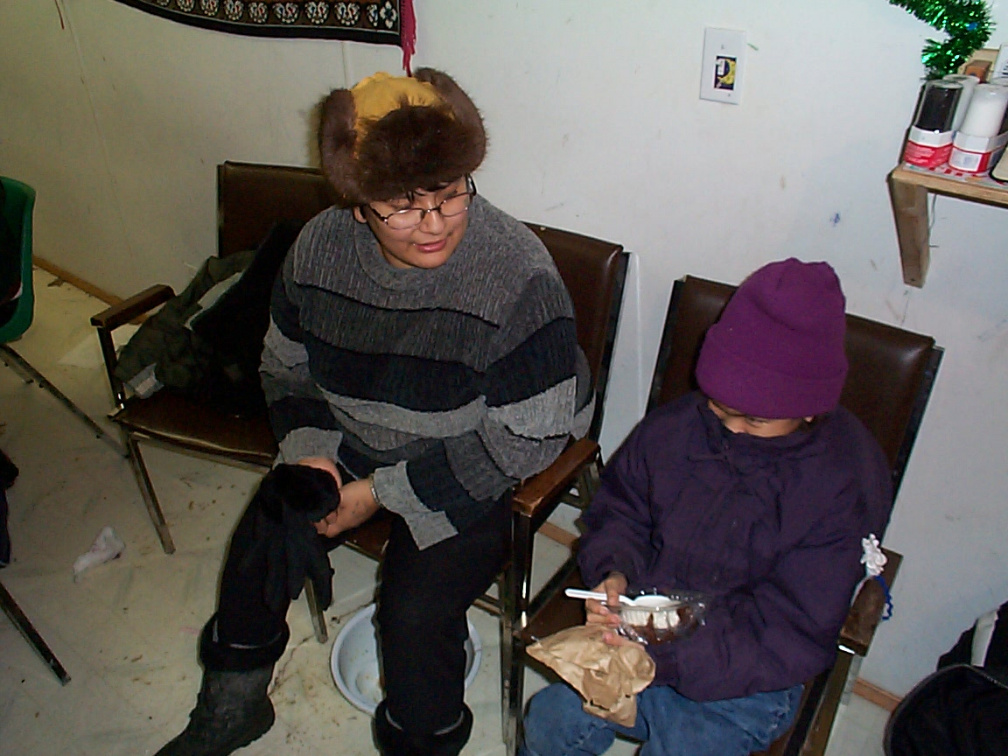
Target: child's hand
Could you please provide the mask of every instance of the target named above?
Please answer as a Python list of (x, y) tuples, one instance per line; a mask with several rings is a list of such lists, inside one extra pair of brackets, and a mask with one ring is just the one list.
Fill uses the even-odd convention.
[(602, 636), (602, 639), (605, 644), (616, 647), (632, 644), (643, 645), (612, 630), (604, 632)]
[(619, 606), (619, 596), (624, 593), (628, 585), (627, 579), (622, 573), (612, 572), (597, 586), (593, 590), (597, 592), (604, 592), (607, 596), (606, 604), (593, 598), (585, 601), (587, 623), (600, 623), (615, 627), (620, 624), (620, 617), (608, 609), (607, 605)]

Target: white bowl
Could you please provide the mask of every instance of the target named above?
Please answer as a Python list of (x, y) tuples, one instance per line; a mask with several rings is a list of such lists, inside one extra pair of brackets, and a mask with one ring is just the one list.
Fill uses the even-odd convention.
[[(338, 633), (332, 648), (330, 666), (335, 683), (342, 694), (356, 708), (372, 716), (383, 696), (379, 679), (379, 670), (374, 622), (375, 604), (370, 604), (357, 612)], [(469, 687), (477, 675), (482, 655), (481, 641), (473, 624), (468, 622), (469, 636), (465, 643), (466, 657), (465, 688)]]

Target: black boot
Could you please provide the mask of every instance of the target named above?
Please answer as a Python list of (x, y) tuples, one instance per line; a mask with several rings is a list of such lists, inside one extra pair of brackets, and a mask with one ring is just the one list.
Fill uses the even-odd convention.
[(382, 756), (456, 756), (460, 753), (470, 737), (473, 724), (473, 716), (471, 711), (464, 703), (461, 719), (456, 725), (443, 732), (430, 735), (410, 735), (388, 719), (386, 703), (382, 701), (376, 710), (374, 719), (376, 739)]
[(226, 756), (235, 750), (252, 742), (269, 730), (275, 719), (273, 707), (267, 695), (267, 688), (272, 677), (273, 665), (267, 667), (241, 672), (225, 672), (206, 670), (196, 706), (190, 714), (190, 723), (182, 733), (157, 752), (156, 756)]

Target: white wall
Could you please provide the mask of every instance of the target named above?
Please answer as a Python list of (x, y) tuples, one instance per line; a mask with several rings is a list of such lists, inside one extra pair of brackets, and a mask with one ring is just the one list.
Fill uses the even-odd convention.
[[(482, 108), (491, 134), (491, 153), (477, 177), (482, 194), (519, 217), (617, 240), (634, 254), (603, 439), (610, 451), (640, 416), (672, 281), (686, 272), (736, 282), (761, 263), (787, 255), (828, 260), (839, 270), (853, 312), (934, 335), (948, 351), (886, 541), (907, 557), (895, 589), (896, 616), (882, 628), (861, 676), (900, 695), (925, 675), (973, 617), (1008, 598), (1004, 448), (1008, 443), (1006, 382), (1008, 257), (1004, 252), (1008, 212), (940, 197), (935, 206), (933, 267), (923, 290), (903, 286), (884, 177), (896, 163), (920, 85), (922, 44), (941, 34), (884, 0), (763, 0), (593, 2), (582, 0), (432, 0), (418, 2), (418, 64), (451, 72)], [(320, 41), (245, 38), (180, 26), (105, 0), (0, 3), (0, 170), (38, 188), (36, 253), (116, 294), (126, 295), (156, 280), (180, 285), (215, 246), (213, 166), (225, 159), (301, 164), (314, 161), (309, 113), (324, 93), (379, 69), (398, 70), (401, 54), (394, 48)], [(704, 26), (744, 29), (750, 45), (741, 106), (722, 105), (697, 99)], [(993, 2), (993, 19), (1006, 33), (989, 44), (1008, 41), (1008, 6)]]

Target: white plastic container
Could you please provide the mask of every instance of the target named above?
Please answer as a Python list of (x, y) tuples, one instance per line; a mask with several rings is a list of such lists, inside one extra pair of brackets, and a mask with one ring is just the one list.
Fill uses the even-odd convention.
[(954, 132), (959, 130), (964, 119), (971, 99), (974, 87), (980, 82), (977, 76), (965, 74), (949, 74), (942, 78), (947, 81), (954, 81), (962, 84), (962, 89), (954, 114), (951, 130)]
[[(331, 671), (337, 687), (345, 698), (356, 708), (372, 716), (383, 697), (380, 680), (375, 629), (373, 618), (376, 608), (375, 604), (370, 604), (353, 615), (340, 631), (332, 647), (330, 663)], [(481, 640), (474, 626), (468, 622), (469, 637), (465, 643), (466, 657), (465, 688), (469, 687), (475, 679), (481, 662), (482, 652)]]
[(995, 138), (1002, 130), (1002, 124), (1008, 104), (1008, 88), (995, 84), (978, 84), (973, 89), (973, 93), (959, 131), (975, 137)]
[(963, 172), (978, 173), (985, 173), (996, 163), (1008, 142), (1008, 132), (992, 137), (979, 137), (962, 132), (958, 132), (955, 137), (948, 162), (950, 167)]

